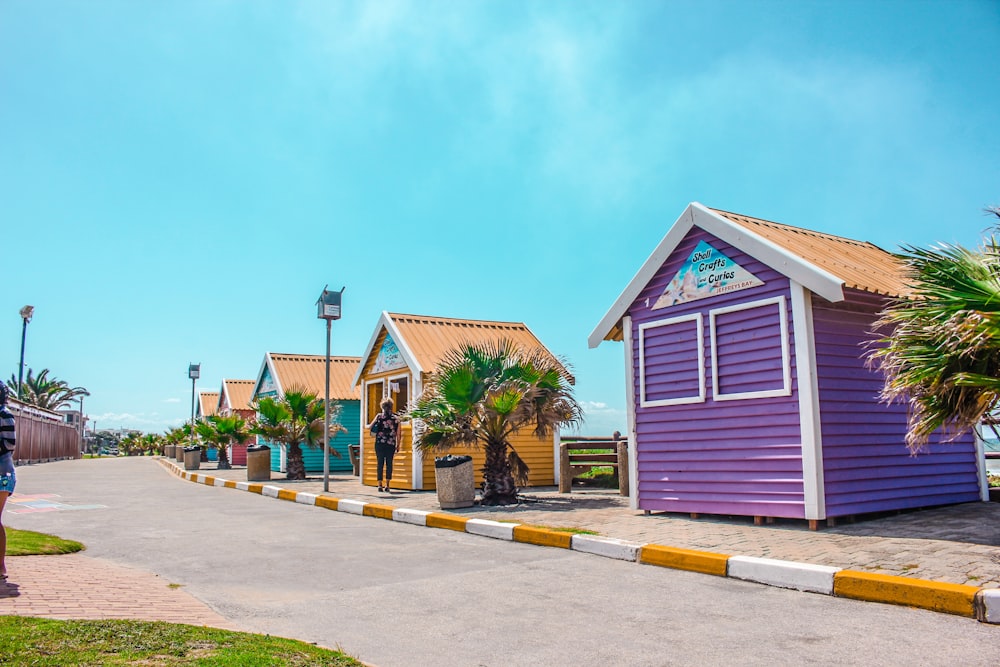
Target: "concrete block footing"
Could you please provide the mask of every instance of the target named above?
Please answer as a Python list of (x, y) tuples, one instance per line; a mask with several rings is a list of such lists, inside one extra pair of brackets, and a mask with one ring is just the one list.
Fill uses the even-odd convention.
[(728, 559), (728, 576), (734, 578), (780, 587), (833, 595), (834, 577), (842, 568), (755, 557), (733, 556)]
[(641, 544), (614, 538), (580, 534), (572, 536), (571, 548), (574, 550), (615, 559), (634, 562), (637, 560)]
[(471, 519), (466, 522), (465, 529), (468, 533), (510, 541), (514, 541), (513, 533), (515, 526), (520, 524), (499, 522), (490, 520), (480, 519)]

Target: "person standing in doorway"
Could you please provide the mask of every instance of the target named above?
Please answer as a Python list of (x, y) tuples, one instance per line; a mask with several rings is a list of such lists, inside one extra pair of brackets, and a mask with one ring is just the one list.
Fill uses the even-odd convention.
[[(375, 450), (377, 461), (377, 479), (379, 492), (391, 493), (390, 484), (392, 476), (393, 456), (398, 450), (401, 437), (401, 426), (399, 418), (392, 412), (393, 402), (390, 398), (382, 401), (380, 405), (382, 412), (378, 414), (369, 426), (370, 431), (375, 439)], [(383, 487), (383, 466), (385, 470), (385, 483)]]
[(7, 387), (0, 382), (0, 583), (7, 580), (7, 572), (5, 564), (6, 542), (6, 533), (2, 521), (2, 516), (8, 497), (13, 493), (16, 481), (13, 460), (13, 451), (15, 447), (15, 421), (13, 415), (7, 407), (8, 393)]

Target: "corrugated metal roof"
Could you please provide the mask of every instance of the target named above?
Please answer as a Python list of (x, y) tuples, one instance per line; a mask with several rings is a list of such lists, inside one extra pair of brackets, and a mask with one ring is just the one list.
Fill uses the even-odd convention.
[(199, 400), (200, 416), (205, 417), (211, 416), (217, 414), (218, 405), (220, 394), (219, 392), (199, 392)]
[(387, 313), (403, 340), (395, 342), (400, 346), (405, 345), (425, 372), (433, 372), (448, 351), (467, 344), (479, 344), (505, 338), (526, 349), (540, 348), (551, 354), (524, 323), (459, 319), (392, 313)]
[(845, 287), (882, 295), (896, 297), (908, 294), (905, 277), (905, 266), (900, 258), (868, 242), (859, 241), (711, 208), (715, 213), (800, 257), (844, 281)]
[[(303, 388), (320, 396), (324, 396), (325, 386), (324, 369), (325, 355), (305, 355), (274, 353), (269, 353), (278, 382), (284, 392), (293, 387)], [(360, 400), (360, 389), (353, 387), (353, 378), (361, 361), (361, 357), (330, 356), (330, 398), (340, 400)]]
[(230, 409), (234, 410), (251, 409), (252, 394), (255, 384), (255, 380), (245, 380), (223, 379), (223, 387), (228, 397)]

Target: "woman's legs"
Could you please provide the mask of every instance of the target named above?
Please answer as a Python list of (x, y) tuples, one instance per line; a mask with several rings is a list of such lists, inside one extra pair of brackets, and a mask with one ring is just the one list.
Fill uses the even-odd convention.
[(6, 579), (7, 571), (5, 565), (6, 541), (6, 534), (5, 529), (2, 523), (2, 515), (9, 493), (7, 492), (0, 492), (0, 580)]
[(394, 450), (390, 450), (385, 456), (386, 470), (386, 481), (385, 488), (388, 492), (389, 488), (389, 484), (392, 478), (393, 462), (393, 458)]
[[(377, 470), (377, 481), (379, 490), (381, 491), (383, 486), (382, 482), (383, 478), (383, 469), (386, 465), (387, 459), (385, 452), (376, 446)], [(389, 463), (389, 474), (391, 479), (391, 463)]]

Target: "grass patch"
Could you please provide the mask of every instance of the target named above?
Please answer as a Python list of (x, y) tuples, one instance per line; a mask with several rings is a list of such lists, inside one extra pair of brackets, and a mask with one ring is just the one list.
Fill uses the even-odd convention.
[(586, 535), (600, 535), (597, 531), (575, 527), (571, 527), (549, 526), (532, 524), (530, 527), (550, 530), (556, 532)]
[(11, 556), (68, 554), (80, 551), (86, 548), (81, 543), (38, 532), (14, 529), (6, 527), (7, 539), (6, 555)]
[(303, 642), (275, 637), (170, 623), (120, 620), (68, 621), (11, 616), (0, 617), (0, 651), (4, 665), (16, 666), (97, 665), (178, 665), (283, 666), (316, 665), (340, 667), (365, 667), (362, 663), (340, 652), (320, 648)]
[(989, 473), (988, 476), (988, 487), (1000, 487), (1000, 475)]

